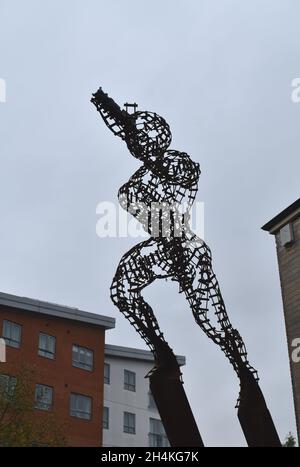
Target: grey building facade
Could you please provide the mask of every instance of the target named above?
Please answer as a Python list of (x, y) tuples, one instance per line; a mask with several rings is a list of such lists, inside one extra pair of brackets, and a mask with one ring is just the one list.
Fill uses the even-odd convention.
[[(154, 357), (150, 351), (139, 349), (106, 344), (105, 349), (104, 388), (103, 446), (108, 447), (168, 447), (169, 443), (149, 386), (149, 379), (145, 377), (154, 365)], [(185, 356), (176, 356), (180, 366), (185, 365)]]
[(292, 382), (298, 438), (300, 442), (300, 198), (298, 200), (281, 212), (261, 228), (275, 237), (283, 304), (289, 357)]

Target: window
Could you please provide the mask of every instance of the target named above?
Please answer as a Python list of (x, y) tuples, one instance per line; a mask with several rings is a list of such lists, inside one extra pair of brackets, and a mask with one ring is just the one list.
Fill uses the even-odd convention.
[(103, 429), (109, 429), (109, 408), (107, 407), (103, 407)]
[(110, 365), (108, 363), (104, 363), (104, 383), (106, 384), (110, 384)]
[(21, 344), (21, 329), (22, 329), (21, 325), (5, 320), (3, 322), (3, 337), (5, 340), (7, 345), (12, 347), (19, 348)]
[(149, 397), (148, 404), (148, 408), (153, 410), (157, 410), (157, 408), (153, 395), (149, 389), (148, 396)]
[(294, 242), (294, 237), (293, 224), (291, 223), (289, 223), (284, 226), (281, 229), (279, 233), (280, 237), (280, 243), (282, 247), (286, 247), (291, 246)]
[(169, 443), (162, 423), (161, 420), (157, 419), (150, 418), (150, 425), (149, 442), (149, 446), (152, 447), (169, 447)]
[(50, 335), (45, 334), (40, 332), (39, 337), (39, 344), (38, 355), (39, 355), (46, 358), (53, 359), (54, 359), (55, 356), (56, 338)]
[(92, 405), (92, 401), (91, 397), (86, 396), (77, 394), (71, 394), (70, 405), (70, 414), (71, 416), (84, 419), (89, 420), (91, 419)]
[(48, 411), (52, 410), (53, 392), (53, 388), (45, 385), (37, 384), (36, 383), (35, 392), (35, 408)]
[(123, 429), (124, 433), (136, 434), (136, 425), (135, 414), (127, 412), (124, 412), (123, 425)]
[(133, 372), (128, 370), (124, 370), (124, 389), (132, 391), (136, 391), (136, 374)]
[(94, 370), (93, 369), (93, 351), (87, 349), (76, 345), (73, 345), (72, 352), (72, 366), (90, 371)]
[(8, 399), (13, 397), (17, 381), (15, 377), (7, 375), (1, 374), (0, 375), (0, 393), (2, 397), (3, 395), (5, 399)]

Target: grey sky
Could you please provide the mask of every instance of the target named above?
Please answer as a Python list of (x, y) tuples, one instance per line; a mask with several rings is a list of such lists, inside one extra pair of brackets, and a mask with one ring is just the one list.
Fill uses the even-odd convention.
[[(279, 280), (273, 239), (259, 229), (265, 222), (299, 197), (299, 160), (298, 145), (300, 106), (291, 102), (291, 79), (300, 76), (299, 28), (300, 4), (294, 0), (196, 0), (174, 1), (100, 0), (76, 1), (0, 0), (0, 75), (7, 83), (7, 102), (0, 105), (0, 138), (1, 170), (0, 291), (57, 302), (116, 317), (117, 328), (107, 334), (107, 342), (143, 348), (143, 342), (109, 300), (109, 286), (121, 255), (136, 243), (135, 239), (99, 239), (96, 235), (96, 205), (103, 200), (116, 201), (117, 190), (140, 164), (130, 156), (124, 144), (107, 130), (89, 101), (91, 93), (101, 86), (120, 103), (135, 100), (141, 109), (156, 111), (169, 121), (173, 135), (171, 148), (188, 152), (201, 166), (198, 200), (205, 201), (205, 239), (213, 251), (214, 265), (231, 319), (246, 341), (251, 363), (259, 370), (262, 388), (281, 437), (295, 429)], [(238, 392), (237, 378), (223, 355), (194, 324), (190, 310), (175, 284), (162, 282), (151, 285), (145, 294), (157, 313), (173, 350), (188, 357), (184, 375), (185, 387), (206, 445), (245, 445), (234, 407)]]

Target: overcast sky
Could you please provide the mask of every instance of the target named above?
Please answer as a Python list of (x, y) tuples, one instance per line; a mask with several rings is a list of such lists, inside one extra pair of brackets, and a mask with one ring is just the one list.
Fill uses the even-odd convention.
[[(291, 101), (291, 80), (300, 76), (299, 4), (296, 0), (154, 0), (150, 2), (137, 0), (47, 0), (0, 0), (0, 78), (5, 79), (7, 87), (7, 103), (0, 103), (0, 140), (1, 170), (0, 291), (64, 304), (117, 318), (116, 329), (107, 333), (108, 343), (144, 348), (144, 343), (110, 301), (108, 288), (122, 254), (138, 240), (133, 238), (99, 238), (96, 234), (96, 205), (102, 201), (116, 201), (117, 191), (139, 165), (130, 155), (124, 144), (109, 132), (89, 101), (91, 94), (101, 85), (117, 102), (136, 101), (142, 110), (156, 111), (169, 122), (173, 135), (171, 148), (188, 152), (202, 167), (197, 200), (205, 202), (205, 239), (212, 249), (215, 268), (231, 319), (246, 341), (250, 361), (259, 371), (262, 387), (281, 439), (290, 431), (296, 434), (282, 306), (274, 239), (260, 229), (263, 224), (299, 197), (299, 133), (300, 105)], [(186, 302), (175, 284), (163, 282), (151, 285), (144, 294), (153, 307), (169, 342), (175, 352), (186, 355), (187, 363), (184, 373), (185, 388), (206, 446), (246, 445), (234, 407), (238, 394), (238, 380), (223, 354), (196, 326)]]

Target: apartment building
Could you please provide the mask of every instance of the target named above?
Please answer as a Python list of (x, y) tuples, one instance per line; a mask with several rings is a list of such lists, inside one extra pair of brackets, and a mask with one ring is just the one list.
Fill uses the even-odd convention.
[(103, 386), (105, 331), (115, 328), (115, 320), (110, 317), (94, 314), (74, 308), (8, 294), (0, 293), (0, 331), (6, 343), (6, 363), (1, 363), (0, 370), (2, 380), (15, 377), (21, 367), (25, 364), (35, 369), (38, 380), (33, 382), (35, 386), (35, 409), (38, 416), (42, 416), (43, 412), (54, 411), (63, 422), (67, 422), (68, 429), (66, 435), (68, 446), (102, 446)]
[[(169, 445), (159, 414), (149, 387), (149, 379), (145, 377), (154, 365), (153, 354), (149, 351), (132, 348), (105, 344), (104, 380), (103, 436), (103, 446), (136, 447), (165, 447)], [(180, 365), (185, 365), (185, 356), (176, 356)]]

